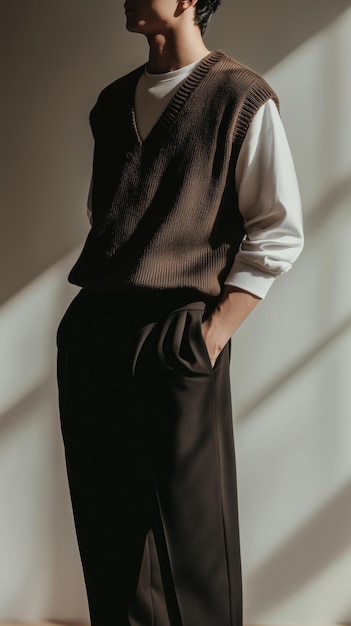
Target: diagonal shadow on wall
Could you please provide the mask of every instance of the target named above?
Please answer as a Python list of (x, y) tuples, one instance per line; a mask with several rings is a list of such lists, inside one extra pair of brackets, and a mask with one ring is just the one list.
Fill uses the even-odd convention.
[[(279, 549), (262, 564), (246, 581), (250, 596), (249, 600), (255, 607), (257, 614), (262, 613), (301, 589), (311, 580), (346, 550), (350, 548), (351, 542), (351, 482), (349, 482), (319, 510), (290, 536)], [(333, 541), (329, 540), (332, 534)]]
[[(296, 0), (292, 2), (283, 2), (279, 0), (253, 0), (249, 2), (244, 1), (232, 3), (228, 0), (221, 5), (208, 30), (207, 42), (210, 47), (221, 47), (230, 54), (259, 71), (263, 73), (269, 70), (303, 43), (328, 26), (351, 6), (350, 0), (336, 0), (325, 2), (318, 0)], [(216, 24), (221, 26), (220, 37), (215, 29)]]
[(262, 404), (271, 397), (296, 374), (301, 373), (302, 370), (309, 365), (312, 360), (319, 356), (321, 352), (325, 350), (344, 333), (350, 329), (351, 325), (351, 314), (337, 326), (328, 334), (324, 335), (323, 339), (306, 352), (279, 376), (276, 376), (272, 384), (266, 387), (263, 391), (244, 406), (241, 411), (235, 418), (239, 421), (245, 419), (252, 413)]
[(327, 218), (331, 211), (335, 210), (344, 199), (351, 198), (351, 176), (347, 176), (342, 179), (331, 188), (330, 188), (325, 196), (317, 201), (315, 205), (310, 207), (307, 214), (304, 218), (304, 228), (305, 236), (308, 236), (316, 231), (319, 225)]

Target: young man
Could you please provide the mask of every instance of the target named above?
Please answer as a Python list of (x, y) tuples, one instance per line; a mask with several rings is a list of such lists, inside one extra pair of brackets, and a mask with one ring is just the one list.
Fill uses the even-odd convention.
[(220, 0), (125, 0), (127, 30), (146, 35), (150, 51), (148, 63), (109, 85), (101, 93), (90, 117), (95, 143), (90, 214), (92, 227), (80, 256), (68, 278), (82, 288), (63, 318), (58, 333), (58, 374), (61, 420), (72, 503), (93, 626), (239, 626), (242, 622), (240, 554), (229, 372), (229, 339), (270, 287), (277, 275), (287, 272), (302, 250), (303, 240), (300, 199), (293, 163), (278, 111), (278, 97), (264, 79), (220, 51), (209, 51), (201, 37)]

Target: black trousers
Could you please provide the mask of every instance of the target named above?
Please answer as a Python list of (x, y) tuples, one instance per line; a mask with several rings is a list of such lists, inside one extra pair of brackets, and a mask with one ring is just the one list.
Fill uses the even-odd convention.
[(229, 346), (223, 349), (213, 369), (200, 331), (205, 305), (201, 302), (186, 304), (145, 297), (95, 293), (82, 290), (69, 307), (58, 328), (58, 380), (61, 423), (75, 525), (85, 579), (92, 626), (242, 626), (241, 574), (235, 466), (229, 374)]

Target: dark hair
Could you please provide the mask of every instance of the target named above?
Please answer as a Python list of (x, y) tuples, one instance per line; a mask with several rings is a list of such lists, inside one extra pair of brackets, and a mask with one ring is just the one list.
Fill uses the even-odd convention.
[(198, 0), (195, 6), (195, 22), (200, 28), (202, 34), (204, 33), (207, 27), (209, 19), (216, 10), (220, 4), (221, 0)]

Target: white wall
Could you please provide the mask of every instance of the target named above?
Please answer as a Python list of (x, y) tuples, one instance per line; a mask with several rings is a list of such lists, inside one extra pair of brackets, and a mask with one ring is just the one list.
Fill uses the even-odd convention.
[[(350, 228), (351, 167), (350, 134), (351, 13), (348, 2), (323, 0), (284, 2), (276, 0), (226, 1), (210, 24), (206, 41), (211, 48), (220, 48), (264, 73), (280, 95), (283, 117), (298, 172), (304, 208), (306, 235), (306, 249), (288, 276), (278, 279), (267, 296), (233, 340), (232, 372), (238, 469), (246, 623), (268, 624), (351, 623), (350, 575), (351, 571), (351, 393), (351, 307), (348, 238)], [(0, 619), (86, 619), (88, 615), (71, 514), (58, 421), (55, 375), (55, 332), (59, 319), (76, 290), (65, 279), (89, 228), (84, 212), (93, 150), (87, 116), (99, 90), (111, 80), (144, 61), (147, 48), (141, 37), (125, 33), (122, 2), (91, 0), (1, 0), (2, 127), (1, 201), (0, 292)]]

